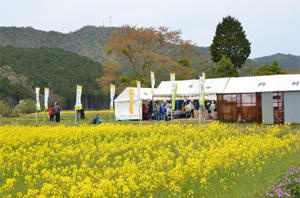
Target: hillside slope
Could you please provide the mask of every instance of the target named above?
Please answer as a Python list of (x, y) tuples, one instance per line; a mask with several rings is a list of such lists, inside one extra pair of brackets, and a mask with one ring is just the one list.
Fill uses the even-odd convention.
[(275, 61), (277, 61), (278, 65), (282, 68), (286, 68), (288, 69), (295, 68), (295, 67), (300, 69), (300, 56), (297, 56), (289, 54), (282, 54), (278, 53), (273, 55), (256, 58), (254, 60), (260, 64), (265, 64), (267, 61), (270, 65), (271, 64)]
[[(87, 108), (100, 108), (99, 103), (105, 99), (104, 94), (99, 89), (96, 79), (102, 76), (102, 72), (103, 66), (100, 64), (92, 60), (74, 53), (57, 48), (17, 48), (9, 46), (0, 46), (0, 50), (1, 54), (0, 59), (0, 67), (10, 66), (16, 74), (21, 74), (27, 78), (32, 88), (38, 86), (42, 88), (41, 91), (43, 94), (43, 88), (48, 87), (56, 94), (59, 96), (64, 108), (72, 109), (75, 103), (76, 91), (76, 84), (83, 85), (83, 101)], [(98, 101), (97, 106), (95, 106), (96, 101)]]
[(0, 44), (4, 44), (9, 45), (16, 47), (33, 48), (45, 47), (52, 48), (61, 48), (78, 54), (84, 56), (86, 56), (98, 62), (103, 62), (104, 60), (102, 53), (104, 50), (104, 45), (105, 45), (107, 36), (109, 36), (113, 28), (109, 27), (104, 27), (86, 26), (76, 31), (65, 34), (59, 32), (51, 31), (48, 32), (39, 30), (29, 27), (0, 27)]

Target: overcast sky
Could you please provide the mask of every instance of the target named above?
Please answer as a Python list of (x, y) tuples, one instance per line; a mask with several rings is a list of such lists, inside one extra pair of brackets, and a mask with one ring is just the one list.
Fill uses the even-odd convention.
[(217, 24), (222, 21), (222, 18), (230, 15), (238, 19), (241, 23), (251, 44), (251, 53), (250, 58), (265, 56), (277, 53), (300, 55), (300, 0), (179, 0), (150, 0), (146, 1), (142, 0), (0, 0), (0, 26), (12, 26), (23, 27), (30, 26), (36, 29), (48, 31), (52, 30), (65, 33), (77, 30), (86, 25), (104, 26), (110, 26), (110, 15), (111, 17), (111, 25), (115, 27), (119, 27), (125, 24), (130, 25), (135, 25), (139, 27), (155, 27), (164, 26), (168, 27), (172, 30), (181, 30), (183, 39), (191, 40), (199, 46), (209, 46), (215, 34)]

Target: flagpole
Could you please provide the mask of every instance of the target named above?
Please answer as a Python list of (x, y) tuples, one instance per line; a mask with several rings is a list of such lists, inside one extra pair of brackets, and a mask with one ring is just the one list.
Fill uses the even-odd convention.
[(110, 85), (110, 106), (109, 104), (110, 112), (110, 125), (111, 123), (111, 115), (112, 111), (111, 104), (111, 93), (112, 95), (111, 90), (112, 92), (111, 88), (112, 90), (111, 86), (111, 82)]
[[(75, 119), (75, 126), (77, 123), (76, 118), (77, 120), (76, 109), (76, 102), (74, 107)], [(77, 93), (78, 95), (77, 91), (78, 83), (76, 86), (76, 97), (75, 101), (77, 102)]]
[(37, 109), (36, 112), (36, 125), (38, 121), (37, 116)]
[(45, 108), (44, 110), (44, 122), (45, 120)]

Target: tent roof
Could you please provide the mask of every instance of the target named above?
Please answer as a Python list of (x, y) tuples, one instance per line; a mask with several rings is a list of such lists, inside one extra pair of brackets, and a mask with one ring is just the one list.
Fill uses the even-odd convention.
[[(134, 89), (134, 100), (138, 100), (137, 92), (137, 88), (135, 87), (127, 87), (127, 88), (123, 90), (123, 92), (119, 94), (119, 96), (113, 101), (118, 102), (124, 102), (129, 101), (129, 89)], [(141, 88), (141, 100), (152, 100), (152, 89), (150, 88)]]
[(264, 92), (285, 91), (299, 91), (300, 89), (300, 74), (287, 74), (285, 75), (276, 75), (264, 76), (242, 77), (234, 77), (230, 78), (223, 92), (218, 92), (221, 93), (247, 93)]
[[(177, 97), (199, 97), (199, 82), (198, 78), (193, 80), (189, 80), (175, 81), (177, 84)], [(224, 89), (227, 83), (229, 78), (219, 78), (215, 79), (205, 79), (205, 91), (206, 95), (214, 95), (217, 93), (223, 92)], [(171, 95), (171, 82), (169, 81), (162, 81), (154, 93), (153, 97), (170, 97)]]

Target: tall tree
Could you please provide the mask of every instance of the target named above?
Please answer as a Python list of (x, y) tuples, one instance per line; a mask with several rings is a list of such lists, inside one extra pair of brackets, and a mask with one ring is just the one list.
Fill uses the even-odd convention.
[(241, 67), (251, 52), (251, 44), (248, 40), (241, 24), (238, 20), (230, 16), (226, 16), (228, 17), (223, 18), (223, 21), (217, 25), (216, 32), (214, 37), (213, 42), (210, 47), (211, 54), (214, 62), (220, 61), (223, 55), (231, 59), (232, 62), (236, 68), (241, 68)]
[(124, 26), (115, 30), (108, 39), (106, 46), (107, 53), (110, 57), (110, 60), (106, 62), (106, 67), (104, 70), (104, 75), (98, 80), (99, 84), (103, 91), (107, 92), (108, 90), (109, 83), (113, 83), (118, 85), (122, 84), (130, 85), (134, 85), (136, 79), (141, 81), (143, 85), (150, 86), (150, 70), (155, 72), (156, 79), (168, 78), (168, 72), (175, 72), (177, 77), (186, 78), (194, 77), (196, 73), (191, 64), (191, 60), (197, 60), (194, 55), (195, 45), (188, 41), (181, 39), (181, 31), (171, 31), (165, 27), (161, 27), (157, 29), (153, 28), (138, 28), (134, 26)]

